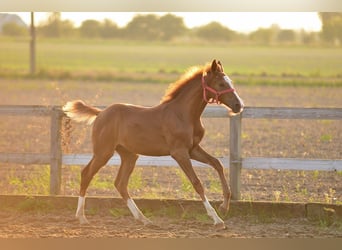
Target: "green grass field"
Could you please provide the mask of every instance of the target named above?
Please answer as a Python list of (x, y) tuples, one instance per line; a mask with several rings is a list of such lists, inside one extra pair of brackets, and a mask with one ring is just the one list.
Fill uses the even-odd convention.
[[(169, 82), (174, 80), (176, 76), (192, 65), (204, 64), (215, 58), (221, 60), (227, 73), (236, 77), (245, 84), (262, 84), (301, 85), (301, 84), (342, 86), (342, 48), (290, 47), (258, 47), (231, 45), (211, 45), (207, 44), (197, 45), (145, 42), (144, 43), (119, 41), (85, 40), (37, 40), (37, 77), (119, 80), (124, 80), (162, 82)], [(0, 38), (0, 77), (20, 77), (27, 76), (29, 65), (29, 40), (19, 40)]]

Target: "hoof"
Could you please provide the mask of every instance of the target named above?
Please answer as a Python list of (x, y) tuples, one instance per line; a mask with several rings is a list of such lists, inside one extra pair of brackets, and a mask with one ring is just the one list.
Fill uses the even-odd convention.
[(82, 216), (78, 217), (76, 217), (79, 221), (80, 225), (89, 225), (90, 224), (88, 220), (87, 221), (86, 217)]
[(143, 226), (153, 226), (153, 225), (152, 221), (146, 218), (141, 222), (145, 225)]
[(218, 230), (225, 230), (226, 228), (226, 227), (225, 223), (217, 223), (219, 224), (214, 224), (215, 229)]
[(137, 219), (137, 220), (145, 226), (153, 225), (152, 221), (145, 217), (141, 217)]
[(219, 210), (219, 212), (222, 216), (226, 216), (228, 213), (229, 209), (229, 205), (225, 205), (223, 202), (219, 207), (218, 212)]

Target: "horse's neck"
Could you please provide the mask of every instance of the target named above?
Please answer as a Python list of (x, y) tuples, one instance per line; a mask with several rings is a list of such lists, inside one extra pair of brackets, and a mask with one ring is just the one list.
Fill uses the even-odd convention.
[(203, 100), (203, 92), (201, 84), (200, 79), (196, 78), (189, 82), (185, 88), (173, 101), (173, 105), (178, 105), (178, 107), (183, 114), (184, 114), (188, 113), (192, 120), (200, 119), (200, 117), (207, 103)]

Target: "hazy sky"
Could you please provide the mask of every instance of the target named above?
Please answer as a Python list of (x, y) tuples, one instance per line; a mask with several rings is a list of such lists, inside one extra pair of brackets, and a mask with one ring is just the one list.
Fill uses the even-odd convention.
[[(182, 17), (186, 26), (190, 28), (203, 25), (211, 22), (216, 21), (234, 30), (242, 32), (249, 32), (257, 29), (260, 27), (269, 27), (273, 24), (278, 24), (281, 28), (288, 29), (304, 29), (308, 31), (319, 31), (321, 28), (321, 22), (316, 12), (173, 12), (172, 14)], [(136, 12), (62, 12), (61, 17), (72, 21), (77, 26), (81, 25), (82, 21), (89, 19), (93, 19), (101, 21), (106, 18), (111, 19), (121, 27), (125, 26), (136, 14), (147, 14), (146, 12), (142, 13)], [(36, 12), (35, 15), (36, 23), (38, 24), (42, 21), (47, 19), (49, 13), (45, 12)], [(28, 25), (30, 22), (30, 12), (16, 12)], [(165, 12), (155, 12), (156, 15), (165, 15)]]

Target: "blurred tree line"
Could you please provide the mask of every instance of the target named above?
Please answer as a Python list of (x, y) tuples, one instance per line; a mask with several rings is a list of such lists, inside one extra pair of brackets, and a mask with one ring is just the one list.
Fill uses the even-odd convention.
[[(288, 29), (282, 29), (277, 25), (273, 25), (268, 28), (261, 28), (248, 34), (239, 33), (226, 27), (217, 22), (212, 22), (206, 25), (189, 29), (186, 27), (182, 18), (171, 14), (167, 14), (163, 16), (159, 16), (152, 14), (140, 15), (136, 15), (126, 26), (121, 28), (115, 23), (109, 19), (105, 19), (101, 22), (96, 20), (87, 20), (83, 21), (80, 27), (76, 28), (70, 20), (62, 20), (60, 12), (55, 12), (50, 14), (46, 21), (37, 25), (37, 37), (44, 37), (61, 38), (80, 37), (89, 39), (93, 38), (114, 39), (147, 40), (168, 41), (178, 39), (182, 39), (187, 41), (204, 40), (214, 42), (231, 42), (261, 44), (310, 44), (331, 43), (338, 46), (342, 41), (342, 13), (318, 13), (322, 23), (322, 30), (319, 32), (296, 31)], [(3, 35), (20, 36), (28, 33), (22, 28), (10, 23), (3, 26)]]

